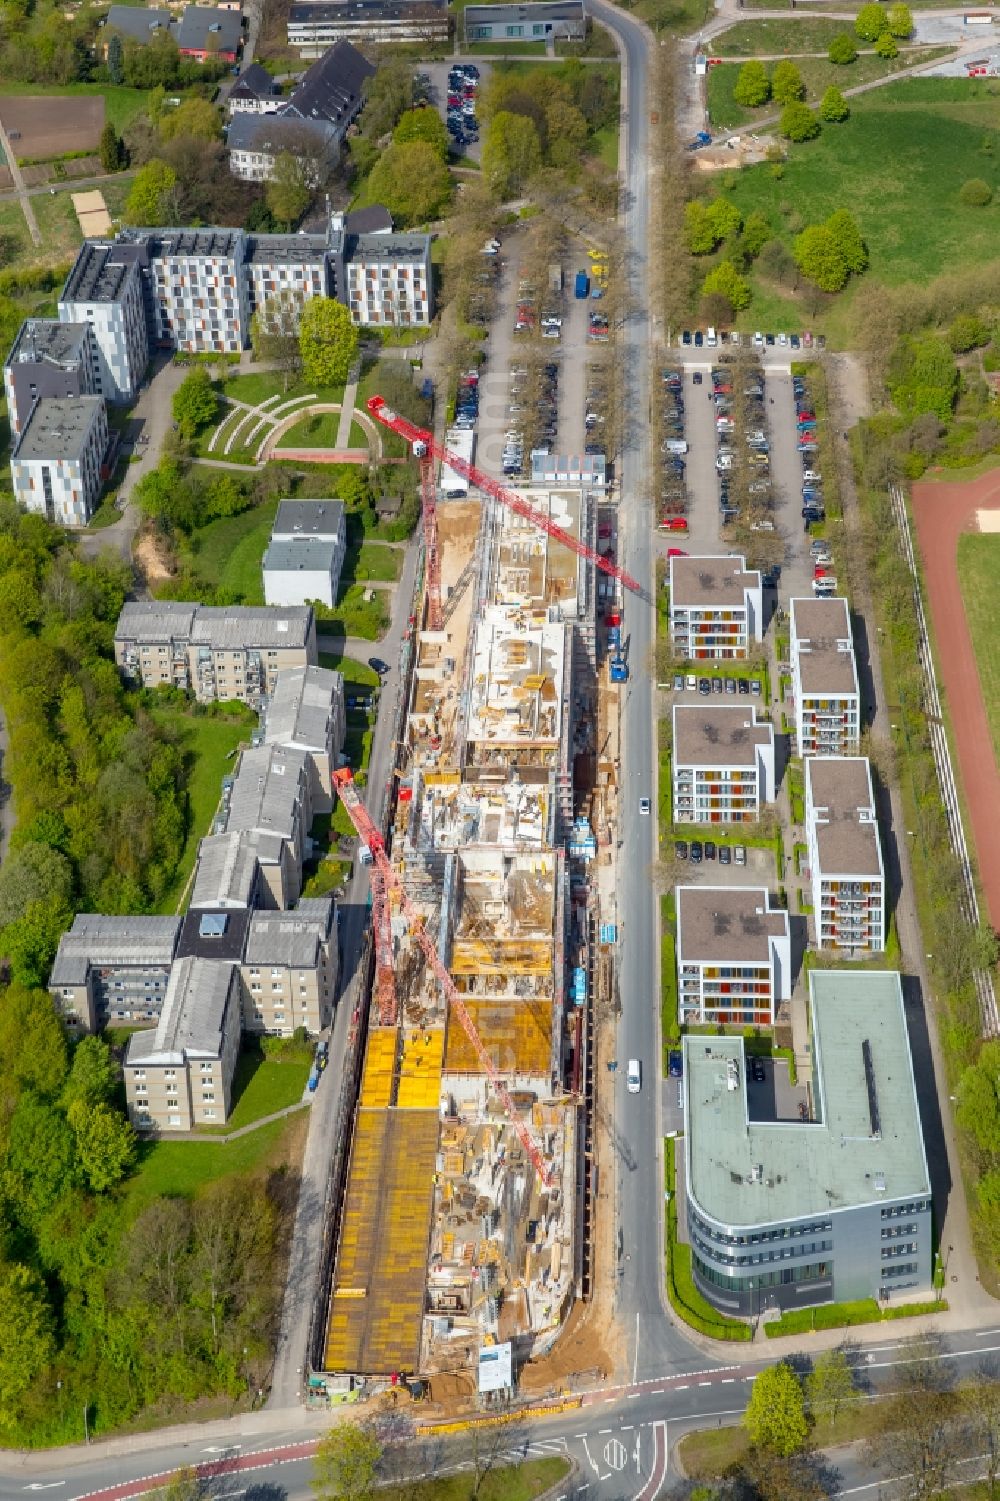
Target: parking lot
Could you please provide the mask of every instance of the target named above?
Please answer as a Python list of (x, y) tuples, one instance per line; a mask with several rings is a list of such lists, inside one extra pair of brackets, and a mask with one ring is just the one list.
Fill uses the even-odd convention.
[[(428, 98), (431, 105), (439, 111), (443, 120), (447, 120), (447, 102), (449, 93), (448, 78), (451, 69), (457, 66), (466, 66), (468, 59), (453, 59), (440, 62), (422, 64), (421, 71), (429, 80)], [(461, 144), (456, 144), (455, 139), (450, 137), (451, 146), (461, 155), (466, 155), (477, 163), (480, 159), (482, 140), (482, 122), (476, 114), (479, 127), (479, 139), (474, 141), (466, 140)], [(478, 91), (489, 77), (492, 65), (487, 62), (474, 64), (479, 70)]]

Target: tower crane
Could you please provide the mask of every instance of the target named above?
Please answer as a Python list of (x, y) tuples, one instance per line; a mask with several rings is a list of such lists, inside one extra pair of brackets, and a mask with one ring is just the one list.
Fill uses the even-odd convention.
[(437, 544), (436, 499), (432, 478), (429, 473), (432, 458), (440, 459), (474, 486), (587, 560), (631, 591), (648, 600), (648, 595), (639, 582), (607, 557), (600, 554), (553, 521), (550, 517), (461, 457), (437, 442), (431, 433), (412, 423), (392, 410), (380, 395), (368, 398), (367, 407), (371, 416), (406, 440), (420, 464), (424, 514), (425, 551), (427, 560), (429, 622), (434, 619), (433, 600), (437, 599), (437, 618), (440, 623), (440, 563)]
[[(483, 1072), (487, 1075), (543, 1186), (550, 1187), (553, 1177), (528, 1129), (517, 1114), (509, 1091), (497, 1072), (466, 1006), (425, 927), (423, 919), (407, 895), (387, 856), (383, 837), (360, 799), (350, 768), (346, 767), (333, 772), (333, 780), (345, 810), (360, 838), (371, 853), (373, 876), (380, 884), (383, 903), (390, 889), (395, 892), (403, 914), (407, 919), (411, 934), (423, 952), (426, 962), (440, 984), (451, 1012), (457, 1017), (471, 1043)], [(389, 977), (392, 981), (391, 947), (388, 955)], [(376, 914), (376, 933), (379, 920)]]

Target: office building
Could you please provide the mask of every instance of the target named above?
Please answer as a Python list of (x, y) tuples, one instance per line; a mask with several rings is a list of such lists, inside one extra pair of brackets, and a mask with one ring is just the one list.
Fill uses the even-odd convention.
[(28, 318), (21, 326), (4, 367), (4, 385), (11, 435), (14, 440), (22, 433), (35, 402), (45, 398), (65, 399), (100, 393), (99, 355), (92, 327), (87, 323), (69, 324), (54, 319)]
[(344, 681), (339, 672), (317, 666), (281, 671), (266, 707), (264, 722), (264, 744), (282, 746), (305, 753), (308, 759), (309, 801), (313, 815), (330, 812), (333, 807), (332, 772), (338, 766), (344, 747), (346, 731)]
[(103, 463), (108, 446), (108, 424), (104, 400), (100, 396), (90, 395), (71, 398), (43, 398), (35, 404), (12, 450), (11, 473), (15, 499), (29, 510), (42, 515), (55, 524), (66, 527), (86, 527), (97, 505), (104, 478)]
[(886, 937), (885, 883), (870, 766), (868, 758), (810, 756), (805, 763), (806, 828), (816, 946), (837, 949), (858, 957), (883, 951)]
[(77, 913), (70, 930), (62, 935), (49, 979), (49, 990), (67, 1026), (76, 1034), (92, 1033), (108, 1025), (137, 1027), (155, 1025), (159, 1018), (181, 927), (179, 918), (141, 915), (120, 917)]
[(480, 42), (533, 42), (559, 39), (582, 41), (586, 36), (586, 20), (582, 0), (529, 0), (530, 3), (469, 5), (464, 12), (465, 41), (469, 44)]
[(446, 0), (300, 0), (291, 5), (288, 14), (287, 29), (288, 45), (298, 50), (303, 57), (316, 57), (333, 44), (345, 40), (368, 46), (402, 42), (438, 43), (449, 40), (449, 21)]
[(680, 1023), (773, 1026), (779, 1006), (791, 999), (792, 981), (789, 919), (786, 910), (773, 906), (765, 888), (682, 886), (675, 889), (677, 974)]
[(798, 752), (802, 756), (856, 756), (860, 737), (860, 696), (848, 602), (840, 597), (822, 599), (794, 598), (790, 604), (790, 659)]
[(128, 403), (134, 399), (142, 383), (149, 360), (150, 344), (143, 295), (140, 262), (132, 245), (100, 241), (84, 241), (60, 295), (58, 313), (60, 322), (71, 324), (87, 323), (92, 327), (98, 351), (97, 390), (110, 403)]
[(677, 656), (692, 661), (737, 661), (749, 658), (752, 643), (759, 643), (763, 637), (762, 581), (759, 571), (747, 569), (744, 558), (737, 556), (713, 557), (675, 556), (669, 559), (670, 615), (670, 640)]
[(673, 705), (672, 814), (674, 823), (721, 825), (755, 822), (764, 805), (775, 800), (774, 728), (768, 721), (757, 722), (755, 706)]
[(898, 972), (811, 971), (809, 977), (810, 1030), (814, 1068), (809, 1094), (795, 1101), (768, 1076), (763, 1084), (748, 1080), (743, 1038), (689, 1035), (683, 1040), (684, 1064), (686, 1226), (695, 1281), (702, 1293), (726, 1313), (758, 1318), (774, 1308), (783, 1310), (824, 1303), (917, 1296), (930, 1292), (932, 1276), (931, 1189)]
[(337, 911), (332, 898), (303, 899), (293, 911), (255, 911), (250, 920), (241, 973), (243, 986), (244, 1028), (247, 1032), (291, 1036), (299, 1026), (316, 1035), (331, 1024), (338, 971), (338, 936)]

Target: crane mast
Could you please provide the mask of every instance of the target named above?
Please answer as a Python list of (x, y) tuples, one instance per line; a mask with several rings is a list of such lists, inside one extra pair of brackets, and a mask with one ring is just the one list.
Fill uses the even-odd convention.
[[(333, 780), (344, 807), (361, 840), (371, 852), (373, 872), (377, 871), (383, 893), (394, 890), (413, 937), (423, 952), (426, 962), (440, 984), (450, 1009), (460, 1022), (475, 1052), (479, 1064), (502, 1103), (504, 1110), (533, 1166), (543, 1187), (551, 1186), (552, 1178), (538, 1147), (524, 1123), (517, 1115), (511, 1095), (498, 1073), (467, 1008), (425, 927), (422, 916), (411, 902), (388, 859), (383, 838), (360, 798), (349, 767), (334, 771)], [(388, 964), (392, 962), (390, 949)]]

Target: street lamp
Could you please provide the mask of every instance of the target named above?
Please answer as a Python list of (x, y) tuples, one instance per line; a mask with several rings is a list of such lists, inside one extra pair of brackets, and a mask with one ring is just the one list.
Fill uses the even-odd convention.
[(248, 1397), (251, 1401), (252, 1406), (252, 1390), (248, 1362), (248, 1349), (245, 1345), (243, 1349), (244, 1371), (247, 1384)]

